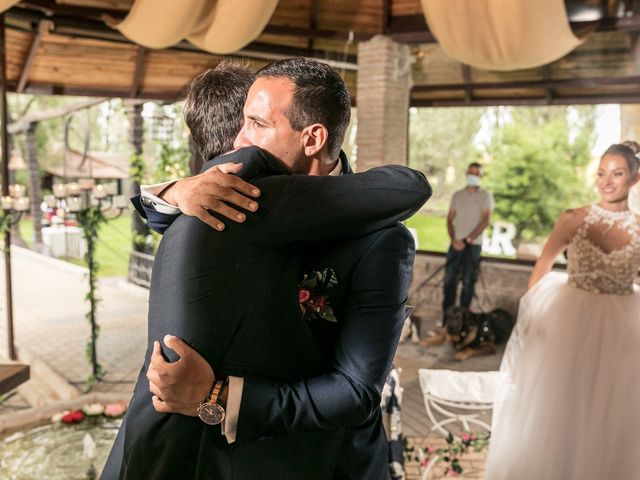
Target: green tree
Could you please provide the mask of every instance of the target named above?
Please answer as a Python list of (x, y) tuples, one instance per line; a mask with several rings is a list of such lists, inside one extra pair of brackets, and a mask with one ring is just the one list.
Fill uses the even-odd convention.
[[(480, 120), (488, 109), (473, 107), (462, 108), (425, 108), (411, 109), (410, 114), (409, 141), (409, 165), (425, 173), (434, 186), (434, 199), (448, 200), (454, 190), (462, 186), (463, 173), (469, 163), (479, 159), (479, 153), (473, 142), (481, 127)], [(447, 171), (451, 166), (458, 175), (451, 184), (447, 184)]]
[(189, 162), (190, 154), (188, 148), (181, 145), (177, 146), (173, 146), (166, 142), (160, 143), (160, 153), (156, 164), (156, 168), (154, 176), (154, 181), (158, 182), (162, 182), (170, 180), (174, 180), (185, 177), (189, 171)]
[(509, 112), (511, 119), (495, 129), (491, 142), (486, 149), (491, 160), (484, 183), (487, 189), (493, 193), (495, 200), (495, 216), (516, 225), (517, 231), (516, 241), (536, 239), (549, 233), (560, 213), (567, 208), (576, 207), (591, 200), (592, 194), (585, 181), (584, 173), (591, 159), (590, 152), (593, 143), (594, 113), (593, 107), (572, 108), (569, 121), (566, 108), (546, 107), (539, 110), (533, 108), (513, 109)]

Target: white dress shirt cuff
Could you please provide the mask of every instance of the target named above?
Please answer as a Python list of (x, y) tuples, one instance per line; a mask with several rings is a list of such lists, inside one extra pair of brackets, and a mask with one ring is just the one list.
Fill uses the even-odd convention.
[(226, 440), (230, 444), (235, 442), (236, 438), (237, 425), (242, 397), (244, 379), (240, 377), (229, 376), (229, 388), (227, 400), (223, 434), (226, 436)]
[(160, 184), (148, 185), (140, 185), (141, 195), (141, 199), (144, 204), (153, 208), (160, 213), (173, 215), (181, 213), (180, 209), (157, 196), (166, 186), (176, 181), (169, 181)]

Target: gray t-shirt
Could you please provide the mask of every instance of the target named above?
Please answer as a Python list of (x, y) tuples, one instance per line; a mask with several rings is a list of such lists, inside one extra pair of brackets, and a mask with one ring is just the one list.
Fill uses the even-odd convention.
[[(481, 188), (474, 190), (465, 188), (454, 193), (450, 205), (450, 210), (455, 211), (455, 217), (453, 221), (455, 237), (456, 240), (462, 240), (468, 236), (480, 222), (482, 217), (482, 211), (487, 210), (493, 211), (494, 203), (492, 194)], [(474, 240), (473, 244), (478, 245), (482, 245), (482, 234)]]

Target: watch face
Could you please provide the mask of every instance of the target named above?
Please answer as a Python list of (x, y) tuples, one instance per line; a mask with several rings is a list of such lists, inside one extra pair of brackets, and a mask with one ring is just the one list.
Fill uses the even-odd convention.
[(225, 412), (221, 405), (213, 403), (208, 402), (201, 405), (198, 410), (199, 418), (205, 423), (211, 425), (215, 425), (219, 424), (223, 421), (225, 416)]

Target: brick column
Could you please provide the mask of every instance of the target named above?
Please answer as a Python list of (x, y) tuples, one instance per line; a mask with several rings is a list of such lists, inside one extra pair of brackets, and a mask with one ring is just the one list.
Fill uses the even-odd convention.
[(399, 44), (387, 37), (379, 35), (366, 42), (358, 44), (357, 108), (358, 121), (357, 140), (358, 149), (356, 167), (359, 172), (373, 167), (388, 164), (406, 164), (408, 149), (408, 120), (409, 96), (411, 85), (411, 61), (409, 46)]

